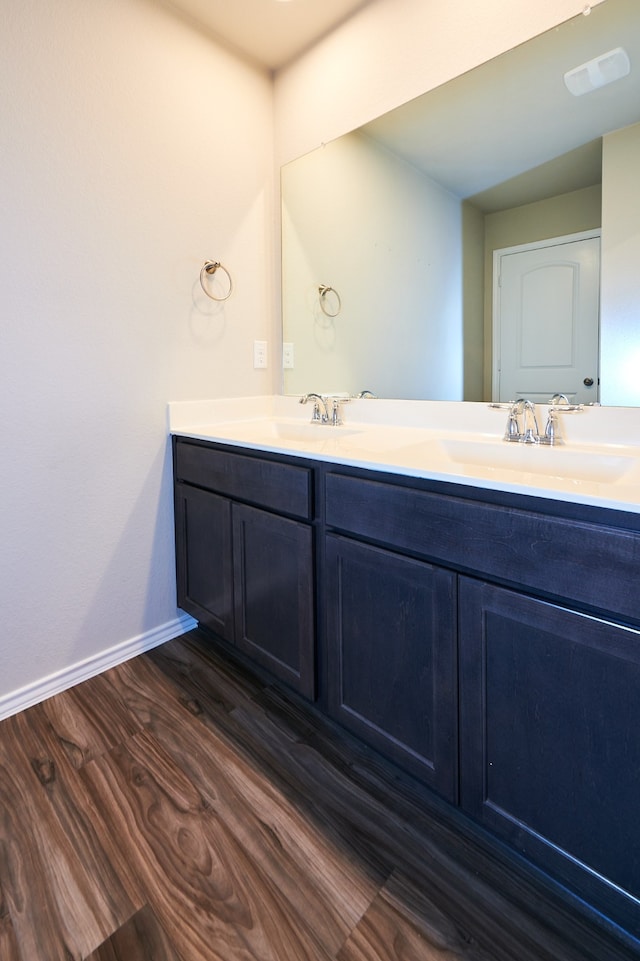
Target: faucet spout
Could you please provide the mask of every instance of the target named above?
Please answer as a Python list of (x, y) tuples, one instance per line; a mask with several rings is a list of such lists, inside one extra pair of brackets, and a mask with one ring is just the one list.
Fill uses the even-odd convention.
[(338, 426), (342, 424), (342, 418), (341, 405), (348, 402), (350, 398), (346, 395), (325, 396), (314, 392), (301, 396), (299, 403), (306, 404), (309, 400), (313, 400), (314, 404), (312, 418), (312, 423), (327, 424)]
[(510, 407), (505, 436), (506, 441), (530, 444), (540, 444), (540, 436), (535, 405), (532, 401), (520, 397)]
[(309, 400), (313, 400), (314, 404), (312, 418), (312, 423), (317, 423), (326, 424), (330, 422), (330, 417), (328, 409), (327, 399), (318, 393), (311, 392), (301, 397), (299, 403), (306, 404)]
[(522, 432), (521, 442), (528, 444), (536, 444), (540, 442), (540, 436), (536, 413), (535, 403), (525, 399), (522, 406)]

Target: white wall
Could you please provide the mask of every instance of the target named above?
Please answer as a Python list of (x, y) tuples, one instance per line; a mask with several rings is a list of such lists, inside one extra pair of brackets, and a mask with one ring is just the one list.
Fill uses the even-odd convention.
[[(462, 339), (461, 202), (416, 169), (360, 133), (344, 136), (288, 166), (283, 174), (283, 293), (284, 339), (294, 344), (295, 367), (284, 372), (285, 393), (344, 392), (355, 394), (367, 388), (384, 397), (462, 400)], [(339, 316), (330, 319), (321, 311), (318, 284), (331, 284), (341, 297)], [(325, 299), (329, 313), (336, 312), (339, 302), (330, 294)], [(372, 330), (372, 318), (383, 319), (382, 334), (378, 322)]]
[[(272, 82), (268, 76), (232, 56), (149, 0), (4, 0), (0, 35), (1, 225), (0, 414), (3, 438), (0, 476), (0, 715), (3, 696), (145, 634), (169, 630), (176, 619), (170, 465), (165, 425), (168, 400), (272, 392), (271, 372), (252, 371), (252, 340), (271, 335), (273, 148)], [(198, 286), (199, 269), (206, 258), (221, 259), (234, 275), (235, 292), (223, 309), (207, 299)]]
[[(419, 95), (584, 11), (585, 0), (481, 0), (375, 0), (276, 77), (276, 158), (281, 165)], [(603, 0), (591, 0), (591, 8)]]
[(601, 289), (601, 397), (603, 405), (640, 406), (640, 192), (638, 188), (638, 172), (640, 168), (640, 124), (635, 124), (605, 137), (603, 144), (602, 284)]

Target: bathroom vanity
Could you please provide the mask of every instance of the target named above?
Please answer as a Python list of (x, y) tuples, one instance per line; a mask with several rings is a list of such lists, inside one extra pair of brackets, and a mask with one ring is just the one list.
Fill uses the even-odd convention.
[[(480, 463), (464, 476), (460, 466), (443, 470), (441, 434), (411, 434), (412, 427), (356, 428), (351, 419), (340, 436), (321, 426), (311, 435), (304, 421), (263, 419), (261, 427), (245, 419), (234, 424), (175, 426), (173, 436), (179, 604), (230, 650), (236, 648), (448, 803), (451, 814), (512, 851), (517, 862), (545, 873), (559, 892), (564, 889), (605, 925), (619, 925), (625, 940), (640, 949), (640, 873), (638, 811), (640, 792), (640, 510), (627, 491), (612, 508), (607, 492), (613, 481), (572, 481), (544, 474), (524, 482), (483, 477)], [(634, 489), (636, 464), (629, 461), (626, 489)]]

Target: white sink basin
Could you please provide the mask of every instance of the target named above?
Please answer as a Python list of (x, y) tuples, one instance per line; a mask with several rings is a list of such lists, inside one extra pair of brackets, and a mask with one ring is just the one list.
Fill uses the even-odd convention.
[(439, 444), (446, 457), (455, 463), (499, 471), (507, 470), (558, 478), (605, 483), (611, 483), (620, 480), (636, 466), (636, 456), (561, 446), (555, 447), (509, 443), (502, 441), (481, 441), (451, 438), (439, 440)]
[(428, 432), (420, 428), (394, 427), (371, 425), (356, 431), (350, 437), (348, 429), (342, 436), (346, 437), (344, 446), (356, 453), (364, 455), (393, 454), (407, 448), (412, 448), (417, 444), (424, 444)]
[(306, 421), (290, 420), (257, 419), (252, 420), (222, 423), (214, 426), (210, 429), (211, 435), (223, 439), (228, 439), (257, 444), (263, 443), (272, 446), (278, 442), (298, 444), (306, 446), (325, 446), (330, 442), (355, 435), (360, 431), (341, 426), (323, 425)]
[(336, 426), (314, 423), (300, 423), (285, 421), (270, 421), (269, 426), (273, 436), (286, 440), (295, 440), (325, 442), (332, 439), (350, 437), (361, 432), (340, 425)]

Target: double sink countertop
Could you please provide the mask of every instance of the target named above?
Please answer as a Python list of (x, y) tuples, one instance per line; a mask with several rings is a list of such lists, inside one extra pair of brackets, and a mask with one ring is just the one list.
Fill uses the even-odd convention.
[[(561, 435), (565, 443), (552, 447), (504, 442), (508, 410), (492, 408), (487, 403), (353, 399), (342, 406), (343, 425), (335, 426), (310, 422), (313, 404), (301, 405), (297, 397), (273, 395), (169, 403), (169, 430), (172, 434), (245, 448), (291, 455), (373, 470), (640, 513), (640, 409), (587, 407), (583, 411), (559, 414)], [(538, 404), (538, 421), (542, 431), (546, 422), (547, 406)]]

